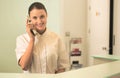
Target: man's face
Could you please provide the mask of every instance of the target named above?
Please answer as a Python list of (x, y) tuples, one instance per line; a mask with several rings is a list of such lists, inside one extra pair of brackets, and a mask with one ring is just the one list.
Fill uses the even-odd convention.
[(44, 9), (34, 9), (30, 11), (30, 18), (35, 30), (38, 32), (44, 31), (46, 27), (47, 19), (47, 15)]

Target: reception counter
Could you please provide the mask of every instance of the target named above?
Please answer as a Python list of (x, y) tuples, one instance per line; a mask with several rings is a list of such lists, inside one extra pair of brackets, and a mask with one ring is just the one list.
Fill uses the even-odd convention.
[(94, 65), (106, 63), (120, 60), (120, 56), (112, 55), (95, 55), (91, 56), (93, 57), (93, 63)]
[(30, 74), (16, 73), (0, 73), (0, 78), (113, 78), (110, 76), (113, 76), (120, 73), (120, 61), (113, 61), (115, 62), (111, 62), (98, 65), (94, 65), (89, 67), (82, 68), (75, 70), (70, 71), (58, 74)]

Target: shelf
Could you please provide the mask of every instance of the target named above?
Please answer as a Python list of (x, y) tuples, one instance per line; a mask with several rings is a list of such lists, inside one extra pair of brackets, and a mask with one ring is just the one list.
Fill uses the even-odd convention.
[[(83, 65), (82, 53), (81, 48), (81, 38), (71, 38), (70, 43), (70, 58), (71, 66), (72, 66), (74, 67), (70, 67), (74, 69), (81, 68)], [(74, 64), (74, 62), (77, 62), (77, 64)]]

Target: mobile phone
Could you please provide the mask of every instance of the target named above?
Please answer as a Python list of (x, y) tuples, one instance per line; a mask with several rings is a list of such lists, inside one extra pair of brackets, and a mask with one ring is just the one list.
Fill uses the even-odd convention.
[[(35, 29), (30, 29), (31, 33), (35, 36), (37, 32), (36, 31)], [(32, 22), (30, 18), (28, 16), (28, 24), (31, 24), (32, 26)]]
[(35, 36), (37, 34), (36, 30), (32, 29), (30, 29), (31, 33)]

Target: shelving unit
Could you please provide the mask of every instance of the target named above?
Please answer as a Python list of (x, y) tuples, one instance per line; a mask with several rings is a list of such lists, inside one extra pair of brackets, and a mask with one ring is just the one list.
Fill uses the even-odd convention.
[(71, 69), (75, 69), (80, 68), (83, 66), (83, 60), (81, 48), (82, 44), (81, 46), (81, 38), (71, 38), (70, 43), (70, 59)]

